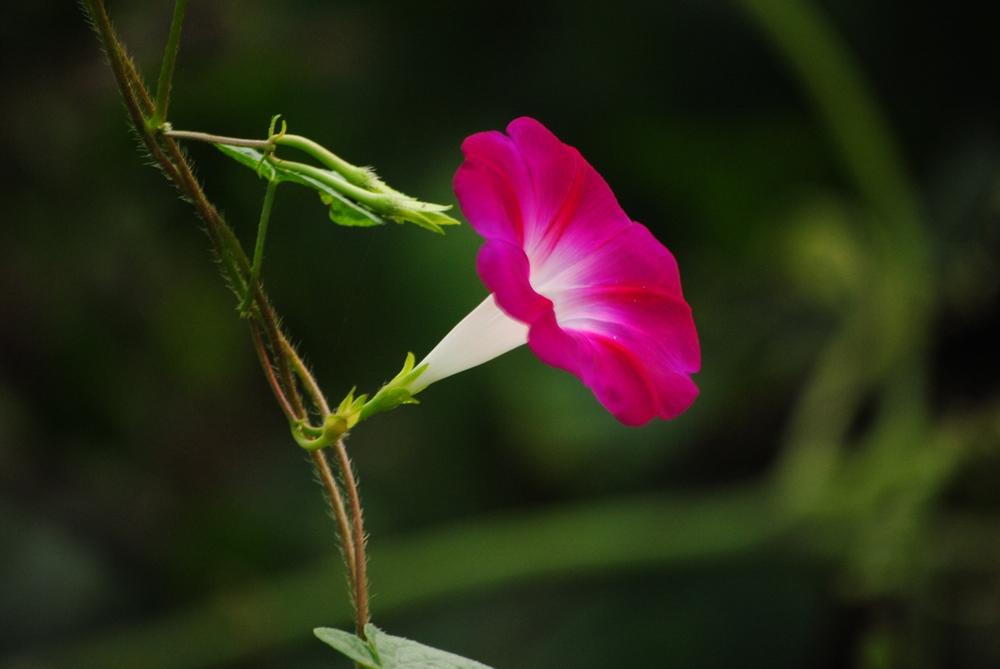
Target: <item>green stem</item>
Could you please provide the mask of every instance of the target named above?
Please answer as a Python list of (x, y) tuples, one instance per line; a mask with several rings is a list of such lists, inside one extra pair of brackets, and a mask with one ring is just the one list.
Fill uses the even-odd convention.
[(173, 73), (179, 46), (180, 36), (187, 0), (176, 0), (171, 28), (158, 81), (154, 115), (148, 122), (151, 129), (159, 128), (166, 119)]
[(239, 308), (240, 312), (244, 314), (248, 311), (253, 301), (258, 283), (263, 257), (264, 245), (275, 192), (279, 182), (275, 179), (268, 182), (260, 218), (252, 266), (246, 295)]

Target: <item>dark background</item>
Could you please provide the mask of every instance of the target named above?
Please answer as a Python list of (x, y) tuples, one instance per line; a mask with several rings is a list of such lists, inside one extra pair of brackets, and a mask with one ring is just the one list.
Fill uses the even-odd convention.
[[(776, 2), (771, 25), (741, 2), (359, 2), (191, 0), (169, 116), (176, 128), (261, 138), (273, 113), (353, 163), (374, 165), (389, 184), (422, 199), (449, 203), (462, 138), (530, 114), (580, 150), (612, 186), (622, 206), (675, 252), (703, 345), (702, 396), (677, 420), (632, 430), (618, 425), (577, 381), (519, 350), (427, 389), (419, 407), (403, 407), (359, 426), (348, 444), (359, 470), (371, 544), (375, 622), (385, 629), (500, 667), (1000, 667), (1000, 458), (997, 454), (1000, 320), (1000, 133), (1000, 10), (995, 2)], [(104, 56), (78, 5), (37, 0), (6, 6), (0, 30), (0, 665), (12, 667), (347, 667), (308, 633), (318, 625), (349, 626), (332, 525), (306, 457), (291, 440), (192, 210), (138, 152)], [(397, 371), (406, 352), (425, 353), (486, 294), (473, 269), (480, 238), (465, 224), (438, 237), (411, 225), (349, 230), (335, 226), (311, 192), (287, 185), (278, 190), (263, 276), (279, 313), (333, 401), (355, 386), (370, 393)], [(856, 166), (880, 168), (877, 151), (852, 166), (829, 120), (839, 104), (882, 114), (876, 138), (896, 153), (888, 171), (912, 185), (911, 220), (885, 225), (888, 187)], [(806, 81), (831, 81), (823, 50), (811, 66), (795, 59), (770, 27), (808, 6), (870, 96), (817, 101)], [(190, 147), (207, 192), (250, 245), (264, 191), (255, 175), (204, 144)], [(117, 27), (148, 81), (154, 83), (170, 20), (170, 2), (111, 1)], [(864, 381), (808, 404), (809, 391), (825, 363), (835, 374), (856, 368)], [(860, 353), (829, 363), (833, 344), (854, 323)], [(826, 418), (846, 426), (818, 447), (802, 434), (825, 430)], [(907, 317), (905, 294), (923, 298), (923, 317)], [(920, 263), (907, 265), (913, 247), (927, 249)]]

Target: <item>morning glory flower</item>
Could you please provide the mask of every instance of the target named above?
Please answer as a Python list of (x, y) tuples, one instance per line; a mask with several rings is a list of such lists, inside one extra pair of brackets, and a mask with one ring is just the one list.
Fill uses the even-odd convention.
[(687, 410), (699, 392), (689, 376), (700, 369), (700, 348), (690, 308), (683, 298), (677, 264), (672, 254), (642, 225), (627, 218), (605, 181), (577, 150), (561, 142), (538, 121), (524, 117), (510, 122), (506, 135), (495, 131), (473, 134), (461, 146), (466, 159), (455, 175), (454, 187), (460, 206), (471, 226), (487, 240), (477, 257), (477, 271), (491, 294), (460, 322), (416, 368), (405, 389), (414, 394), (436, 381), (482, 363), (525, 343), (543, 362), (576, 375), (621, 423), (640, 426), (655, 417), (670, 419)]

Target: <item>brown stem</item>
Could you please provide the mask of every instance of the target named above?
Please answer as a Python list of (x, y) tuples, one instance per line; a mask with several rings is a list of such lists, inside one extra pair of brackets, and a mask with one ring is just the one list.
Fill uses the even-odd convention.
[(259, 314), (273, 353), (283, 387), (297, 418), (304, 418), (306, 414), (293, 378), (285, 350), (281, 343), (285, 339), (279, 328), (277, 317), (259, 283), (249, 288), (244, 277), (251, 272), (250, 262), (232, 231), (215, 208), (207, 199), (177, 143), (170, 136), (164, 136), (163, 142), (178, 168), (178, 173), (184, 192), (188, 194), (208, 228), (210, 237), (240, 288), (256, 292), (256, 308), (255, 312)]
[[(163, 169), (167, 177), (176, 187), (180, 188), (180, 178), (176, 167), (164, 152), (162, 148), (145, 128), (145, 116), (154, 114), (154, 106), (149, 94), (139, 75), (134, 63), (127, 57), (120, 45), (118, 47), (127, 88), (142, 106), (144, 112), (140, 111), (138, 120), (132, 113), (132, 121), (140, 135), (146, 148), (154, 158), (158, 166)], [(128, 106), (128, 96), (124, 95), (123, 83), (119, 80), (118, 85)], [(112, 29), (111, 35), (117, 44), (117, 38), (114, 34)]]
[(88, 6), (95, 25), (104, 44), (112, 71), (124, 100), (127, 109), (134, 125), (139, 121), (138, 128), (141, 135), (144, 124), (144, 119), (134, 95), (125, 95), (125, 90), (131, 90), (130, 80), (126, 72), (125, 62), (129, 62), (128, 68), (135, 74), (135, 68), (123, 52), (121, 45), (115, 34), (102, 0), (88, 0)]
[(187, 139), (196, 141), (252, 148), (258, 148), (264, 150), (273, 150), (276, 146), (269, 140), (258, 140), (237, 138), (192, 131), (173, 130), (163, 130), (163, 135), (179, 139)]
[(286, 416), (290, 421), (296, 418), (294, 412), (285, 395), (274, 373), (273, 367), (268, 357), (266, 349), (260, 334), (259, 328), (255, 322), (251, 320), (249, 323), (251, 334), (259, 360), (268, 382), (275, 396)]
[[(108, 53), (114, 74), (134, 126), (156, 161), (192, 202), (206, 226), (210, 237), (220, 257), (226, 265), (229, 277), (237, 290), (246, 290), (243, 275), (250, 272), (250, 263), (231, 230), (211, 203), (207, 200), (186, 159), (173, 139), (164, 136), (164, 145), (172, 158), (167, 157), (153, 135), (145, 128), (145, 118), (139, 106), (139, 99), (147, 109), (152, 110), (153, 103), (134, 66), (125, 55), (112, 27), (102, 0), (91, 0), (89, 5)], [(263, 292), (258, 286), (257, 299), (269, 339), (272, 343), (278, 368), (286, 391), (291, 397), (291, 404), (300, 418), (305, 415), (282, 348), (278, 343), (281, 339), (276, 317)]]
[[(251, 272), (250, 263), (232, 231), (215, 208), (207, 199), (178, 145), (170, 136), (163, 137), (163, 144), (177, 165), (182, 188), (189, 196), (209, 230), (209, 235), (240, 288), (247, 291), (245, 276)], [(256, 292), (256, 313), (259, 313), (273, 353), (283, 387), (297, 418), (301, 419), (306, 415), (283, 348), (280, 343), (282, 339), (276, 316), (259, 284), (253, 287)]]
[(343, 550), (344, 559), (347, 567), (352, 588), (357, 581), (356, 556), (354, 541), (352, 537), (350, 521), (338, 486), (331, 470), (323, 449), (319, 449), (310, 452), (311, 456), (329, 497), (337, 525)]
[(272, 351), (278, 363), (278, 370), (282, 377), (283, 385), (289, 392), (292, 406), (299, 418), (306, 418), (306, 413), (299, 392), (292, 375), (285, 346), (281, 345), (283, 341), (287, 341), (282, 333), (275, 313), (262, 289), (258, 283), (256, 287), (256, 306), (261, 316), (271, 342)]
[(148, 90), (143, 83), (134, 63), (131, 59), (126, 57), (124, 60), (125, 71), (134, 93), (138, 96), (140, 101), (145, 109), (145, 113), (151, 115), (155, 112), (154, 104), (148, 92)]
[(324, 419), (331, 413), (330, 408), (325, 397), (314, 378), (301, 358), (297, 353), (294, 348), (287, 340), (282, 333), (278, 332), (281, 339), (281, 344), (290, 360), (295, 371), (301, 380), (316, 407), (321, 413)]
[(146, 127), (146, 119), (140, 107), (140, 98), (147, 109), (152, 109), (152, 101), (134, 66), (125, 54), (112, 25), (102, 0), (89, 0), (88, 7), (106, 50), (111, 68), (132, 123), (147, 149), (167, 175), (193, 203), (206, 224), (210, 238), (227, 267), (230, 278), (238, 289), (242, 279), (229, 254), (225, 250), (219, 230), (220, 225), (226, 227), (218, 214), (205, 198), (189, 169), (183, 156), (172, 141), (166, 146), (173, 156), (173, 160), (167, 156)]
[(168, 137), (164, 139), (163, 144), (177, 168), (177, 182), (182, 191), (191, 201), (205, 225), (210, 238), (226, 269), (230, 280), (234, 283), (233, 288), (239, 293), (245, 294), (247, 283), (244, 275), (249, 275), (250, 265), (238, 244), (228, 244), (223, 231), (228, 227), (214, 206), (208, 201), (196, 179), (185, 157), (176, 143)]
[[(355, 476), (342, 439), (338, 439), (334, 445), (343, 482), (350, 505), (350, 520), (346, 514), (339, 489), (334, 480), (322, 448), (311, 453), (327, 489), (336, 518), (347, 564), (350, 574), (357, 620), (357, 636), (366, 638), (364, 628), (369, 620), (366, 567), (365, 541), (362, 510)], [(323, 393), (302, 359), (281, 333), (281, 343), (297, 374), (302, 381), (317, 408), (321, 411), (324, 418), (330, 414), (330, 409)]]
[[(237, 291), (246, 291), (244, 275), (250, 273), (250, 263), (231, 230), (211, 203), (207, 200), (186, 159), (174, 140), (169, 137), (161, 138), (170, 158), (165, 155), (153, 136), (145, 126), (145, 118), (139, 106), (139, 97), (151, 109), (152, 102), (133, 65), (128, 61), (116, 36), (102, 0), (89, 0), (89, 6), (107, 51), (114, 75), (134, 126), (156, 161), (192, 202), (205, 224), (212, 242), (226, 267), (230, 280)], [(261, 288), (256, 286), (257, 302), (265, 331), (270, 342), (285, 393), (298, 419), (306, 416), (288, 364), (277, 319)]]
[(149, 95), (141, 81), (133, 63), (125, 53), (116, 35), (102, 0), (87, 0), (90, 13), (106, 51), (111, 68), (131, 121), (146, 148), (171, 180), (179, 186), (177, 170), (145, 128), (145, 117), (139, 105), (139, 100), (151, 113), (153, 104)]
[[(114, 76), (132, 123), (147, 150), (168, 177), (192, 203), (205, 224), (209, 237), (235, 292), (241, 299), (252, 289), (256, 297), (250, 316), (251, 336), (267, 380), (283, 410), (290, 420), (302, 420), (307, 416), (292, 371), (292, 365), (316, 406), (325, 416), (329, 414), (329, 408), (316, 382), (281, 330), (277, 317), (260, 285), (249, 286), (247, 279), (251, 270), (250, 262), (231, 229), (205, 195), (186, 158), (172, 137), (147, 128), (145, 113), (155, 113), (153, 102), (134, 65), (125, 54), (111, 24), (103, 0), (87, 0), (88, 9), (105, 47)], [(369, 618), (362, 511), (355, 477), (342, 440), (337, 440), (335, 445), (344, 487), (350, 506), (349, 514), (338, 486), (324, 454), (313, 451), (313, 459), (330, 499), (344, 548), (345, 558), (353, 588), (359, 636), (364, 638), (364, 626)]]
[(357, 635), (363, 639), (366, 638), (364, 628), (369, 621), (366, 568), (365, 541), (362, 513), (358, 491), (352, 467), (342, 440), (338, 439), (334, 445), (337, 455), (350, 507), (354, 537), (355, 563), (354, 599), (357, 618)]

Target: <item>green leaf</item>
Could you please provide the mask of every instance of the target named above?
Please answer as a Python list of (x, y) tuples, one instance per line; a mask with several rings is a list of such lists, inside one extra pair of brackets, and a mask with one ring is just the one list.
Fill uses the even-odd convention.
[(491, 669), (487, 665), (407, 639), (386, 634), (370, 623), (364, 627), (368, 639), (367, 643), (355, 635), (341, 630), (330, 628), (315, 628), (314, 633), (317, 637), (355, 662), (368, 669)]
[(320, 197), (324, 204), (328, 205), (330, 219), (339, 225), (358, 227), (367, 227), (385, 224), (384, 219), (369, 210), (355, 204), (340, 194), (332, 193), (321, 193)]
[(250, 168), (257, 172), (261, 177), (272, 181), (276, 175), (273, 165), (263, 160), (263, 154), (253, 149), (245, 147), (241, 147), (216, 143), (213, 145), (223, 153), (241, 164)]
[(381, 665), (372, 647), (357, 636), (348, 632), (338, 629), (321, 627), (314, 629), (314, 634), (318, 638), (360, 665), (373, 669), (381, 669)]
[(365, 628), (365, 632), (376, 651), (380, 664), (380, 669), (490, 669), (487, 665), (444, 651), (427, 646), (411, 640), (386, 634), (370, 623)]
[[(289, 182), (300, 184), (318, 191), (321, 199), (328, 207), (331, 220), (340, 225), (355, 227), (366, 227), (385, 224), (385, 219), (367, 208), (354, 202), (331, 187), (319, 181), (283, 168), (266, 160), (261, 152), (251, 148), (219, 144), (214, 144), (218, 149), (241, 164), (252, 169), (260, 176), (270, 181)], [(343, 179), (339, 174), (331, 173), (335, 177)]]

